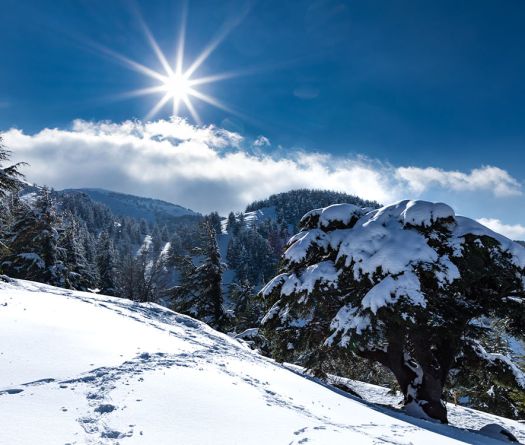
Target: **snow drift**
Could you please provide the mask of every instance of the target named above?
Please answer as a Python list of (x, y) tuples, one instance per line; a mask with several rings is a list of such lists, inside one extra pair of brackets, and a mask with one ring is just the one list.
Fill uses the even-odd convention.
[[(237, 341), (215, 331), (192, 318), (180, 315), (154, 304), (140, 304), (121, 299), (66, 290), (35, 283), (4, 278), (0, 283), (0, 444), (186, 444), (382, 444), (498, 444), (497, 440), (457, 428), (414, 419), (403, 414), (359, 400), (293, 372), (256, 353)], [(485, 424), (497, 422), (503, 424), (521, 439), (525, 438), (525, 427), (515, 422), (465, 410), (460, 419), (475, 418)]]

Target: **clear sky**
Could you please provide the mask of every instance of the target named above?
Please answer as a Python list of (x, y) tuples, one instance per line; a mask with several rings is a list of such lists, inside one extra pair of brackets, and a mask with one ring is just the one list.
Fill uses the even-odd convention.
[[(0, 130), (15, 156), (29, 158), (28, 180), (45, 181), (56, 187), (99, 186), (164, 198), (202, 211), (243, 207), (250, 199), (293, 186), (328, 187), (357, 193), (383, 201), (405, 197), (448, 201), (461, 213), (514, 226), (501, 229), (519, 238), (525, 238), (525, 200), (523, 196), (525, 131), (525, 3), (521, 1), (350, 1), (198, 0), (182, 1), (54, 0), (0, 0)], [(147, 37), (147, 27), (170, 65), (174, 66), (183, 23), (186, 23), (183, 71), (207, 48), (211, 50), (192, 75), (192, 79), (228, 73), (222, 80), (195, 86), (197, 93), (220, 103), (220, 107), (190, 96), (193, 115), (183, 103), (177, 113), (188, 121), (170, 120), (174, 110), (170, 100), (154, 115), (148, 114), (165, 92), (129, 97), (129, 91), (157, 86), (163, 83), (130, 66), (129, 59), (162, 74), (165, 70)], [(97, 176), (95, 162), (116, 164)], [(132, 130), (125, 122), (135, 118)], [(77, 167), (84, 165), (89, 175)]]

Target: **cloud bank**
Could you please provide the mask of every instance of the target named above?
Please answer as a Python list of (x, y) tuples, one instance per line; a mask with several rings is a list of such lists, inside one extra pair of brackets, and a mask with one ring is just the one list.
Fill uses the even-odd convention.
[(241, 135), (213, 126), (194, 126), (180, 119), (149, 122), (127, 121), (120, 123), (75, 121), (70, 129), (46, 129), (34, 134), (27, 134), (17, 129), (11, 129), (3, 133), (5, 143), (13, 152), (14, 161), (23, 160), (31, 164), (26, 170), (28, 180), (58, 188), (96, 187), (167, 200), (201, 212), (241, 210), (250, 202), (275, 193), (303, 187), (338, 190), (385, 203), (408, 197), (417, 197), (433, 187), (457, 191), (484, 191), (499, 196), (511, 196), (521, 194), (521, 184), (504, 170), (490, 166), (481, 167), (470, 172), (446, 171), (434, 168), (396, 167), (363, 157), (343, 158), (325, 154), (296, 151), (270, 151), (270, 141), (263, 136), (251, 141)]
[(425, 168), (407, 167), (401, 167), (396, 170), (396, 174), (400, 179), (405, 180), (413, 191), (420, 193), (426, 190), (433, 185), (456, 191), (474, 191), (483, 190), (492, 191), (496, 197), (501, 197), (521, 195), (521, 186), (519, 182), (505, 171), (497, 167), (485, 166), (485, 167), (474, 169), (469, 173), (465, 173), (457, 171), (447, 171), (432, 167)]
[(494, 218), (481, 218), (476, 221), (482, 224), (494, 231), (499, 233), (513, 240), (525, 240), (525, 226), (518, 224), (512, 225), (504, 224), (501, 220)]

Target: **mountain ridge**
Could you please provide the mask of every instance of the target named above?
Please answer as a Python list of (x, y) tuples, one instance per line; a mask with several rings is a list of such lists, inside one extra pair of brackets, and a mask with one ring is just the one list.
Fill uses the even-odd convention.
[(161, 222), (164, 217), (202, 216), (201, 214), (183, 206), (159, 199), (117, 192), (101, 188), (67, 188), (56, 193), (83, 193), (90, 197), (93, 201), (105, 204), (116, 216), (126, 216), (140, 219), (144, 219), (150, 222)]

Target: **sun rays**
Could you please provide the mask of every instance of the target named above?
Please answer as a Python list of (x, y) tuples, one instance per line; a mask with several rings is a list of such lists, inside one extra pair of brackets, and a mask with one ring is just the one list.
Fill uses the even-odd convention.
[(130, 69), (135, 71), (156, 82), (155, 85), (129, 91), (119, 95), (119, 99), (152, 95), (160, 96), (158, 100), (144, 117), (148, 120), (152, 119), (170, 104), (172, 116), (180, 116), (183, 107), (197, 124), (201, 124), (201, 119), (193, 103), (194, 99), (223, 110), (233, 114), (239, 114), (215, 97), (201, 91), (200, 87), (236, 77), (242, 75), (242, 71), (235, 71), (212, 74), (200, 77), (197, 74), (199, 69), (213, 53), (228, 35), (243, 19), (246, 14), (246, 11), (227, 23), (222, 28), (194, 60), (187, 61), (185, 53), (186, 27), (186, 7), (181, 14), (180, 27), (174, 63), (170, 63), (169, 59), (161, 49), (152, 33), (138, 12), (136, 14), (148, 43), (160, 64), (161, 71), (147, 66), (105, 47), (96, 46), (105, 53), (115, 60), (123, 64)]

